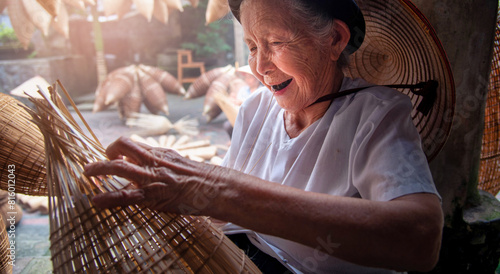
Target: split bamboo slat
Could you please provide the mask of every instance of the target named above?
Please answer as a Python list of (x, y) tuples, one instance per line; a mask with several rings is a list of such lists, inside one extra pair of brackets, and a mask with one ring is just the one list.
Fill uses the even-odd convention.
[(498, 194), (500, 190), (500, 11), (497, 15), (497, 24), (495, 36), (489, 83), (488, 93), (485, 110), (485, 119), (482, 143), (482, 147), (480, 165), (480, 170), (478, 184), (478, 188), (487, 191), (494, 195)]
[[(47, 181), (49, 189), (49, 204), (51, 253), (54, 273), (135, 273), (139, 272), (160, 273), (259, 273), (258, 269), (244, 253), (238, 248), (218, 229), (212, 224), (209, 218), (162, 213), (137, 205), (111, 209), (97, 209), (91, 201), (96, 194), (133, 186), (112, 176), (88, 177), (82, 175), (84, 165), (91, 162), (106, 160), (105, 151), (75, 106), (76, 112), (87, 129), (83, 130), (78, 124), (55, 91), (51, 88), (51, 99), (46, 96), (44, 100), (32, 99), (35, 109), (30, 113), (44, 135), (47, 164)], [(59, 84), (73, 106), (74, 105), (63, 87)], [(94, 137), (88, 138), (85, 131)]]

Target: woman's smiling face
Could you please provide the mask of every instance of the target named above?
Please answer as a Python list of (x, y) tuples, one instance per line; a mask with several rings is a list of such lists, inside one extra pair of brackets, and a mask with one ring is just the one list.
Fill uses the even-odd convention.
[(290, 18), (290, 9), (283, 5), (283, 1), (253, 0), (243, 2), (241, 6), (241, 22), (245, 33), (244, 37), (250, 51), (249, 64), (255, 76), (274, 93), (279, 105), (287, 111), (296, 112), (303, 110), (321, 96), (332, 92), (334, 75), (336, 71), (336, 63), (332, 60), (329, 48), (319, 49), (318, 42), (304, 32), (303, 25)]

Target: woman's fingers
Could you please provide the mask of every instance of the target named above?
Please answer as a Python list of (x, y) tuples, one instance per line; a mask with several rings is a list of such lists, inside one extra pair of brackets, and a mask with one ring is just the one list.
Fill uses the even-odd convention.
[[(87, 164), (84, 168), (84, 176), (115, 175), (125, 178), (133, 182), (138, 189), (123, 190), (96, 195), (93, 202), (99, 207), (110, 207), (125, 206), (139, 203), (155, 209), (166, 211), (178, 211), (178, 208), (173, 208), (178, 202), (184, 200), (189, 193), (193, 193), (192, 189), (196, 188), (199, 184), (198, 176), (200, 171), (197, 164), (187, 160), (173, 150), (156, 148), (134, 142), (127, 138), (121, 137), (110, 145), (105, 151), (111, 161), (104, 161)], [(189, 203), (193, 199), (188, 199)]]
[(152, 209), (168, 212), (176, 212), (179, 210), (171, 207), (171, 203), (174, 199), (178, 198), (176, 194), (171, 193), (163, 183), (154, 183), (143, 188), (133, 189), (127, 189), (99, 194), (93, 197), (92, 201), (98, 208), (109, 208), (122, 207), (137, 204), (145, 205)]
[(122, 159), (124, 155), (130, 161), (139, 164), (151, 164), (154, 160), (154, 156), (150, 152), (151, 147), (144, 145), (145, 144), (140, 145), (128, 138), (120, 137), (106, 148), (106, 153), (109, 159), (113, 160), (118, 159)]
[(93, 199), (94, 204), (98, 207), (103, 208), (111, 208), (141, 203), (146, 199), (144, 191), (141, 189), (130, 189), (128, 190), (123, 190), (112, 192), (104, 193), (96, 195)]
[(124, 160), (115, 160), (111, 161), (105, 161), (92, 163), (85, 165), (84, 170), (84, 175), (88, 176), (109, 175), (114, 175), (122, 177), (134, 182), (139, 185), (143, 185), (149, 183), (153, 181), (157, 181), (157, 175), (154, 169), (146, 167), (142, 167), (129, 162)]

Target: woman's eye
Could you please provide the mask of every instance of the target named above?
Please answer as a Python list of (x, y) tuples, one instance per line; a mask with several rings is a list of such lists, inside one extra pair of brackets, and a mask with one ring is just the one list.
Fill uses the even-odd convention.
[(247, 48), (248, 48), (250, 52), (251, 50), (251, 52), (256, 50), (258, 48), (254, 45), (248, 45), (247, 43)]

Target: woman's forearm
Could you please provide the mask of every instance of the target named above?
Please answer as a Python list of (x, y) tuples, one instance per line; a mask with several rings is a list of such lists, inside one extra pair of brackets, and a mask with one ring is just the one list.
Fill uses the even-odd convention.
[(304, 244), (330, 255), (358, 264), (403, 270), (430, 270), (436, 262), (440, 244), (443, 216), (438, 198), (432, 194), (415, 194), (404, 196), (389, 202), (377, 202), (355, 198), (341, 197), (304, 191), (266, 181), (230, 170), (218, 172), (217, 195), (214, 195), (210, 205), (200, 211), (200, 213), (231, 222), (258, 232), (280, 237)]

